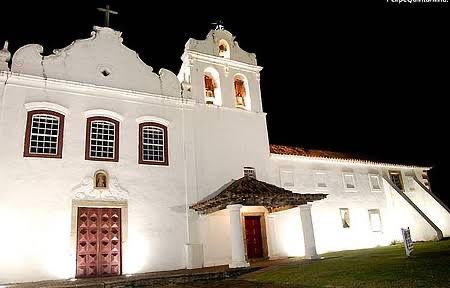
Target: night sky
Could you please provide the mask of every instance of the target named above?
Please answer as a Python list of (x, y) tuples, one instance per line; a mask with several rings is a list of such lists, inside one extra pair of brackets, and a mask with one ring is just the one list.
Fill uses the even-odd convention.
[(339, 2), (340, 7), (321, 2), (314, 6), (288, 4), (278, 1), (263, 5), (239, 1), (208, 1), (181, 7), (174, 1), (161, 3), (154, 1), (77, 1), (63, 7), (58, 0), (38, 3), (1, 4), (0, 41), (9, 40), (11, 53), (24, 44), (37, 43), (43, 45), (47, 56), (54, 49), (66, 47), (74, 40), (89, 37), (93, 25), (103, 25), (103, 15), (95, 9), (109, 4), (120, 14), (111, 16), (111, 27), (123, 32), (124, 44), (139, 53), (140, 57), (156, 71), (163, 67), (178, 73), (185, 42), (190, 38), (204, 39), (215, 20), (222, 19), (226, 29), (233, 33), (243, 50), (256, 53), (259, 65), (264, 67), (261, 77), (263, 107), (267, 115), (270, 143), (291, 145), (314, 149), (325, 149), (356, 154), (373, 160), (433, 166), (431, 182), (433, 191), (450, 204), (449, 190), (443, 181), (450, 171), (444, 164), (449, 145), (448, 108), (445, 97), (449, 96), (449, 41), (448, 5), (404, 4), (388, 5), (382, 0), (370, 7), (364, 7), (359, 4)]

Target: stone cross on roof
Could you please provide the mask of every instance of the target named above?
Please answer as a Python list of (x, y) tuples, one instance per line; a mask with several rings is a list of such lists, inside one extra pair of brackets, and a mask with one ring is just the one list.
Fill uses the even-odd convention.
[(106, 8), (97, 8), (97, 10), (105, 13), (105, 27), (109, 27), (110, 22), (109, 18), (110, 14), (116, 15), (119, 13), (116, 11), (114, 11), (110, 9), (110, 5), (106, 5)]
[(224, 29), (224, 24), (222, 20), (220, 19), (216, 22), (210, 24), (215, 25), (215, 30), (224, 30), (225, 28)]

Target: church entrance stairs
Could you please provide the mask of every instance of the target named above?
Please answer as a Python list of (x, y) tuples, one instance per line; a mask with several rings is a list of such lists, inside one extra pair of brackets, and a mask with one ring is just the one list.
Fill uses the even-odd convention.
[[(187, 270), (189, 269), (185, 269), (172, 271), (154, 272), (145, 273), (102, 278), (95, 278), (45, 281), (7, 285), (4, 287), (13, 288), (70, 288), (74, 287), (87, 288), (114, 288), (137, 287), (169, 287), (173, 288), (182, 287), (186, 288), (191, 287), (211, 287), (211, 282), (218, 283), (213, 287), (221, 288), (233, 283), (233, 287), (239, 288), (250, 287), (246, 281), (234, 280), (221, 284), (221, 280), (236, 278), (247, 273), (254, 272), (264, 271), (290, 265), (294, 263), (306, 261), (314, 261), (301, 258), (284, 258), (286, 259), (270, 260), (252, 261), (250, 267), (229, 269), (228, 265)], [(271, 288), (277, 286), (266, 286)]]

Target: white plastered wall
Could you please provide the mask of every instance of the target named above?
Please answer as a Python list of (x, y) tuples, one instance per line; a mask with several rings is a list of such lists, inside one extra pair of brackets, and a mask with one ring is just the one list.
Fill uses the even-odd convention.
[[(74, 245), (71, 237), (73, 191), (87, 177), (92, 177), (97, 170), (104, 170), (117, 179), (121, 187), (128, 192), (128, 249), (123, 251), (123, 273), (129, 273), (185, 268), (184, 247), (186, 241), (186, 185), (193, 186), (187, 179), (191, 179), (194, 169), (187, 167), (183, 147), (184, 143), (193, 143), (188, 132), (184, 142), (182, 135), (182, 113), (188, 119), (192, 109), (187, 108), (181, 113), (181, 107), (165, 100), (148, 97), (141, 101), (126, 99), (124, 94), (88, 87), (79, 86), (79, 93), (69, 93), (50, 80), (46, 83), (24, 77), (17, 77), (14, 84), (8, 85), (2, 108), (0, 157), (7, 166), (0, 165), (2, 188), (0, 195), (0, 212), (2, 219), (9, 219), (4, 227), (12, 237), (1, 237), (0, 244), (4, 247), (9, 247), (0, 260), (0, 283), (49, 279), (69, 278), (75, 276)], [(22, 156), (27, 111), (24, 104), (33, 102), (48, 102), (57, 104), (70, 109), (65, 119), (63, 159), (54, 159), (27, 158)], [(101, 108), (124, 116), (120, 124), (120, 143), (119, 162), (88, 161), (84, 159), (86, 118), (83, 112)], [(138, 129), (137, 118), (148, 115), (166, 119), (170, 123), (168, 128), (169, 150), (169, 166), (137, 165), (138, 145), (137, 141)]]
[(204, 262), (204, 266), (208, 267), (209, 266), (226, 265), (231, 263), (230, 225), (229, 212), (225, 209), (208, 215), (200, 216), (199, 222), (200, 240), (203, 245)]
[[(294, 178), (294, 187), (284, 187), (297, 193), (323, 193), (328, 194), (326, 199), (312, 203), (312, 213), (317, 249), (319, 253), (342, 250), (366, 248), (389, 244), (402, 239), (400, 228), (411, 226), (413, 238), (417, 240), (431, 240), (435, 238), (436, 233), (426, 221), (402, 198), (381, 178), (390, 170), (400, 170), (404, 178), (406, 173), (411, 173), (412, 169), (368, 164), (311, 159), (292, 156), (271, 155), (270, 182), (282, 187), (280, 171), (291, 171)], [(369, 215), (371, 209), (378, 209), (380, 212), (382, 231), (378, 232), (372, 231)], [(277, 229), (288, 225), (299, 215), (293, 214), (289, 216), (276, 217)], [(350, 215), (350, 228), (343, 228), (339, 208), (348, 208)], [(344, 187), (343, 175), (349, 173), (355, 177), (356, 188), (349, 190)], [(326, 173), (327, 188), (317, 188), (314, 173)], [(277, 239), (277, 250), (291, 250), (285, 236)], [(381, 190), (372, 190), (369, 175), (378, 175), (380, 182)], [(433, 213), (440, 213), (441, 222), (445, 222), (447, 216), (440, 207), (432, 206)], [(296, 256), (297, 252), (284, 253), (285, 256)], [(429, 203), (433, 201), (425, 201), (421, 203)], [(428, 198), (425, 194), (423, 197)]]

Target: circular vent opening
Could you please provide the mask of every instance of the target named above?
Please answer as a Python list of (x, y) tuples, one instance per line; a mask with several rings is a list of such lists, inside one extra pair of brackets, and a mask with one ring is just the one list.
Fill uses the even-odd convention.
[(103, 69), (102, 68), (101, 73), (104, 77), (108, 77), (111, 73), (108, 69)]

